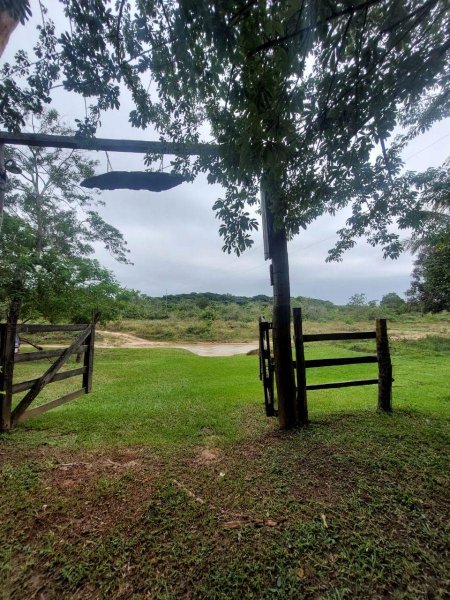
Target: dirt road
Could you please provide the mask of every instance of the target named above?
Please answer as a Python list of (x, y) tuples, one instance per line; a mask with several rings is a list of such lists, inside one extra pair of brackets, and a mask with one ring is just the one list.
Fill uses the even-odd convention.
[(127, 333), (98, 330), (99, 338), (96, 343), (97, 348), (156, 348), (160, 347), (185, 349), (201, 356), (230, 356), (238, 354), (246, 354), (250, 351), (258, 348), (258, 342), (242, 343), (183, 343), (150, 341)]

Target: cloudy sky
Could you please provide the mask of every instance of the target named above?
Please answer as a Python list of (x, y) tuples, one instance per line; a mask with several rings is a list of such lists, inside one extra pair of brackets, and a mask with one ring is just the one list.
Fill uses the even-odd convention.
[[(224, 193), (220, 186), (209, 186), (204, 176), (199, 176), (195, 181), (161, 193), (122, 190), (101, 192), (106, 205), (101, 211), (104, 218), (122, 231), (127, 241), (133, 265), (119, 265), (101, 247), (97, 248), (97, 258), (114, 272), (123, 285), (153, 295), (208, 291), (241, 295), (271, 294), (268, 271), (270, 266), (264, 261), (262, 237), (259, 231), (254, 237), (255, 245), (240, 258), (221, 252), (222, 242), (218, 234), (219, 223), (212, 210), (213, 202)], [(346, 254), (342, 263), (325, 263), (327, 252), (337, 239), (335, 232), (345, 224), (348, 211), (344, 211), (334, 217), (322, 217), (289, 243), (291, 282), (292, 295), (302, 295), (345, 303), (353, 293), (365, 293), (369, 299), (379, 299), (386, 293), (394, 291), (402, 295), (409, 286), (413, 260), (407, 253), (395, 261), (382, 259), (381, 249), (372, 248), (363, 242)], [(411, 143), (405, 152), (406, 168), (416, 170), (440, 165), (450, 152), (450, 119), (437, 124), (433, 129)], [(128, 115), (131, 105), (125, 96), (120, 111), (104, 115), (98, 137), (137, 139), (159, 139), (152, 130), (135, 130), (128, 124)], [(29, 50), (32, 45), (38, 11), (37, 0), (31, 0), (33, 19), (16, 29), (1, 60), (12, 60), (14, 52), (21, 48)], [(84, 114), (84, 104), (80, 98), (58, 90), (54, 98), (54, 106), (69, 124)], [(117, 170), (140, 170), (144, 168), (142, 156), (110, 153), (111, 166)], [(101, 161), (98, 172), (106, 171), (105, 153), (92, 153)]]

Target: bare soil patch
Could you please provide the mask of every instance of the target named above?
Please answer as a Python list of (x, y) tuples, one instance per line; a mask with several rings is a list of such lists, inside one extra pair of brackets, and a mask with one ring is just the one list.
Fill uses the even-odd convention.
[(230, 356), (238, 354), (246, 354), (258, 347), (258, 342), (240, 343), (215, 343), (211, 342), (193, 343), (178, 343), (155, 341), (147, 340), (131, 334), (99, 330), (101, 337), (96, 344), (98, 348), (160, 348), (164, 347), (169, 348), (178, 348), (187, 350), (201, 356)]

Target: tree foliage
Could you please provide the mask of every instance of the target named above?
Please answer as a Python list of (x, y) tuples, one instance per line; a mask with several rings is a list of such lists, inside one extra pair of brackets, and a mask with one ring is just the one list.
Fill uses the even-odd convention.
[(417, 305), (425, 312), (439, 312), (443, 310), (450, 311), (450, 226), (446, 231), (442, 231), (433, 236), (428, 237), (426, 243), (423, 243), (418, 253), (413, 274), (413, 278), (411, 286), (407, 293), (411, 302)]
[[(78, 151), (52, 150), (37, 148), (9, 148), (7, 158), (16, 164), (23, 172), (8, 178), (5, 208), (6, 212), (0, 243), (0, 297), (6, 303), (14, 296), (22, 297), (24, 315), (41, 316), (51, 320), (74, 317), (77, 313), (86, 315), (93, 308), (103, 307), (110, 314), (108, 303), (118, 291), (119, 287), (112, 274), (89, 256), (94, 252), (93, 243), (101, 242), (119, 262), (128, 262), (126, 243), (122, 235), (117, 229), (105, 222), (97, 210), (98, 200), (79, 186), (80, 180), (93, 174), (97, 163)], [(62, 125), (55, 111), (49, 111), (33, 123), (33, 130), (48, 134), (70, 135), (71, 131)]]
[[(385, 255), (396, 257), (403, 247), (399, 236), (390, 226), (418, 229), (423, 225), (423, 182), (413, 173), (404, 173), (401, 152), (410, 140), (450, 113), (449, 77), (450, 17), (447, 0), (361, 0), (355, 3), (342, 0), (307, 0), (303, 2), (242, 1), (139, 0), (135, 3), (61, 0), (71, 29), (57, 34), (49, 20), (41, 27), (37, 66), (22, 54), (16, 58), (26, 85), (19, 85), (14, 75), (16, 66), (5, 65), (2, 95), (6, 103), (5, 124), (11, 128), (20, 126), (20, 112), (23, 105), (35, 111), (39, 102), (47, 102), (53, 85), (62, 80), (65, 88), (94, 99), (89, 117), (79, 123), (80, 134), (91, 135), (102, 110), (119, 108), (121, 86), (130, 89), (134, 104), (129, 120), (136, 127), (156, 126), (162, 138), (181, 142), (199, 140), (205, 121), (209, 126), (211, 138), (221, 146), (218, 159), (178, 157), (174, 167), (193, 176), (201, 170), (208, 171), (209, 180), (226, 186), (226, 196), (215, 203), (225, 250), (240, 252), (251, 244), (251, 232), (257, 225), (247, 206), (257, 205), (257, 190), (263, 172), (269, 180), (276, 227), (284, 227), (291, 237), (323, 213), (333, 213), (351, 203), (352, 214), (329, 258), (337, 259), (363, 235), (372, 245), (381, 244)], [(391, 138), (398, 123), (406, 129), (403, 135)]]
[(390, 309), (397, 312), (401, 312), (405, 310), (406, 304), (405, 300), (401, 298), (398, 294), (394, 292), (390, 292), (382, 297), (380, 303), (380, 307)]

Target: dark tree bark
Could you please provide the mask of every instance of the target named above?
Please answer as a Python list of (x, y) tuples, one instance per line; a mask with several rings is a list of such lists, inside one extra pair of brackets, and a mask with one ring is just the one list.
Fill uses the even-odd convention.
[(0, 144), (0, 237), (2, 233), (3, 218), (4, 216), (4, 207), (6, 186), (6, 182), (7, 174), (6, 176), (5, 157), (5, 148), (4, 144)]
[(277, 392), (279, 421), (281, 429), (290, 429), (298, 425), (298, 412), (296, 406), (296, 392), (291, 343), (291, 316), (289, 270), (286, 233), (284, 227), (277, 227), (273, 212), (273, 207), (276, 203), (280, 187), (278, 183), (272, 179), (265, 173), (261, 182), (261, 206), (263, 218), (265, 257), (272, 259), (271, 272), (271, 277), (273, 288), (273, 345), (275, 368), (275, 376)]
[(273, 278), (273, 343), (275, 367), (275, 373), (278, 401), (279, 420), (281, 429), (291, 429), (297, 425), (296, 394), (291, 341), (291, 315), (289, 269), (286, 234), (284, 230), (273, 232), (271, 248), (272, 252)]

